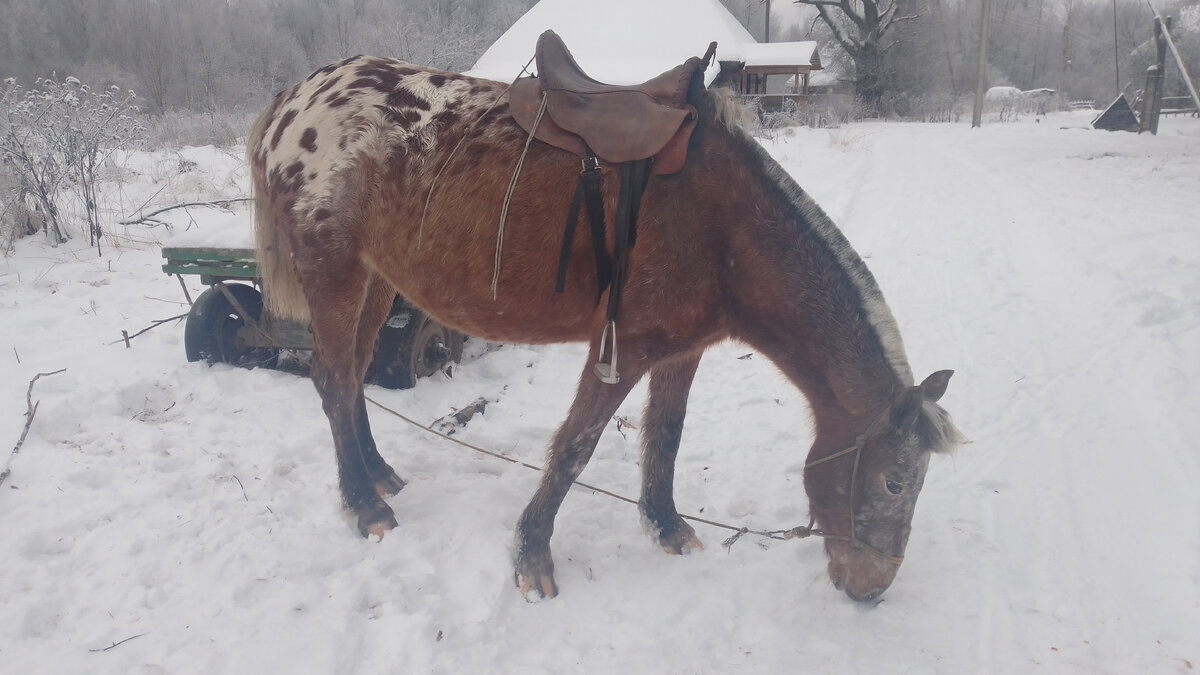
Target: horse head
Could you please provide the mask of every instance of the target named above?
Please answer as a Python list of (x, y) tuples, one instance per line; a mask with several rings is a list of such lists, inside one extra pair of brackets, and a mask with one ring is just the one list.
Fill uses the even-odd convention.
[(945, 451), (963, 440), (946, 412), (936, 403), (944, 393), (953, 371), (945, 370), (930, 375), (919, 385), (903, 389), (872, 421), (849, 447), (832, 449), (824, 446), (819, 438), (810, 455), (805, 478), (812, 514), (825, 540), (829, 575), (835, 586), (857, 601), (874, 600), (890, 586), (903, 560), (917, 500), (923, 485), (931, 453)]

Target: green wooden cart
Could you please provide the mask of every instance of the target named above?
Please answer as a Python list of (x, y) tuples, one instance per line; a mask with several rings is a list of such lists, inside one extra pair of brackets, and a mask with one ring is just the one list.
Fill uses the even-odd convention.
[[(161, 252), (166, 261), (162, 268), (166, 274), (177, 276), (191, 305), (185, 327), (185, 350), (188, 361), (222, 362), (247, 367), (275, 367), (281, 350), (312, 350), (313, 336), (309, 325), (275, 316), (265, 311), (261, 293), (261, 280), (254, 249), (197, 247), (164, 247)], [(440, 324), (398, 295), (378, 339), (368, 380), (385, 387), (397, 389), (412, 387), (418, 378), (432, 374), (461, 358), (464, 335)], [(182, 275), (197, 275), (208, 288), (193, 302), (182, 279)]]

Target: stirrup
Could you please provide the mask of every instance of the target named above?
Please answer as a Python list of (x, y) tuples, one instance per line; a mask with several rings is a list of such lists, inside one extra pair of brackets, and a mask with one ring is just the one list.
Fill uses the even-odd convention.
[[(599, 352), (599, 361), (594, 366), (594, 373), (601, 382), (607, 384), (616, 384), (620, 382), (620, 377), (617, 371), (617, 346), (615, 321), (610, 320), (603, 329)], [(607, 363), (604, 362), (604, 355), (607, 343), (607, 339), (610, 332), (612, 336), (611, 360)]]

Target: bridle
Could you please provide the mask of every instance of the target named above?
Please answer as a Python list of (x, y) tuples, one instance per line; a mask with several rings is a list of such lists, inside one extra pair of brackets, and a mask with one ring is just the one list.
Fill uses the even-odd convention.
[(885, 408), (856, 440), (852, 446), (815, 460), (805, 463), (805, 470), (834, 460), (852, 454), (854, 461), (850, 478), (849, 511), (850, 528), (848, 536), (829, 533), (814, 528), (815, 516), (810, 518), (809, 526), (794, 528), (788, 533), (793, 537), (819, 536), (823, 538), (848, 542), (851, 547), (864, 550), (894, 565), (900, 566), (905, 558), (887, 553), (858, 538), (856, 532), (856, 523), (855, 504), (857, 477), (859, 469), (862, 449), (868, 440), (887, 416), (889, 409)]

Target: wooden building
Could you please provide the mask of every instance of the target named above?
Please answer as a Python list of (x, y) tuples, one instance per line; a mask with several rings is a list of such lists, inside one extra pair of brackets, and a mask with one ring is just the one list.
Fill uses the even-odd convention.
[(812, 41), (801, 42), (747, 43), (742, 45), (739, 61), (721, 61), (722, 74), (717, 82), (731, 86), (746, 98), (756, 100), (764, 110), (781, 109), (785, 100), (793, 100), (800, 108), (808, 98), (810, 74), (822, 69), (817, 43)]

